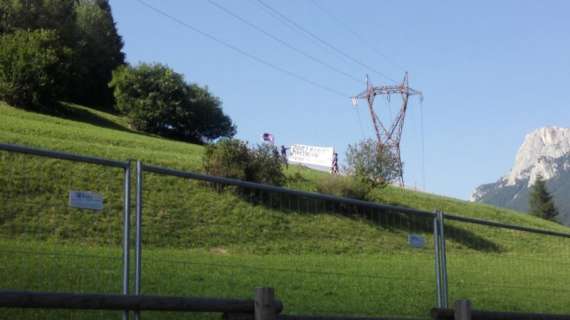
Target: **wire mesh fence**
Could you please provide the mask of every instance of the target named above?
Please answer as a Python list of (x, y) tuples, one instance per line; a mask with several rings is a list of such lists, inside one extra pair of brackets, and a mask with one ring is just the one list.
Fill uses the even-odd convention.
[(278, 298), (285, 302), (285, 312), (289, 314), (388, 315), (424, 316), (429, 308), (434, 305), (435, 289), (433, 238), (433, 214), (413, 214), (367, 203), (347, 202), (334, 198), (251, 184), (237, 184), (225, 179), (204, 180), (199, 177), (174, 176), (145, 167), (143, 194), (143, 226), (142, 293), (147, 294), (249, 298), (253, 287), (275, 287)]
[(551, 235), (529, 231), (516, 230), (507, 226), (501, 227), (446, 220), (445, 224), (447, 243), (447, 266), (450, 302), (468, 297), (478, 309), (521, 312), (558, 313), (570, 313), (568, 302), (570, 291), (567, 285), (570, 280), (568, 269), (570, 265), (570, 238), (560, 235)]
[[(123, 289), (123, 256), (122, 243), (123, 239), (124, 185), (124, 169), (97, 165), (5, 151), (0, 151), (0, 287), (4, 290), (24, 290), (28, 291), (121, 293)], [(13, 319), (74, 319), (84, 312), (13, 310), (2, 310), (3, 315)], [(90, 191), (103, 195), (104, 209), (97, 211), (73, 208), (69, 203), (70, 191)], [(88, 320), (121, 313), (91, 312)]]
[[(401, 316), (424, 317), (441, 294), (438, 290), (434, 263), (445, 253), (449, 294), (446, 300), (471, 299), (478, 309), (523, 312), (570, 313), (567, 303), (570, 259), (570, 238), (565, 234), (447, 215), (444, 225), (446, 243), (445, 252), (435, 252), (434, 239), (434, 228), (442, 216), (421, 211), (280, 188), (150, 166), (143, 166), (142, 209), (142, 294), (170, 296), (250, 299), (254, 287), (274, 287), (279, 299), (285, 303), (285, 314), (357, 316)], [(128, 208), (125, 197), (126, 162), (112, 165), (63, 157), (0, 150), (0, 288), (7, 290), (88, 293), (124, 293), (124, 213)], [(2, 316), (13, 319), (120, 319), (123, 312), (27, 310), (2, 310)], [(99, 211), (72, 208), (69, 203), (70, 191), (89, 191), (101, 194), (105, 206)], [(214, 318), (220, 315), (143, 312), (145, 319)]]

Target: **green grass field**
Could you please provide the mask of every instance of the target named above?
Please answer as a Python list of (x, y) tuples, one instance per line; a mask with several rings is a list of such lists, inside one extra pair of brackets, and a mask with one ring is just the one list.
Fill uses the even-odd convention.
[[(286, 313), (426, 316), (435, 302), (435, 281), (430, 219), (409, 219), (401, 214), (334, 206), (329, 203), (274, 195), (252, 191), (215, 188), (195, 181), (146, 173), (145, 177), (143, 235), (143, 292), (147, 294), (250, 298), (256, 286), (272, 286), (284, 302)], [(0, 288), (89, 292), (120, 292), (122, 219), (122, 170), (0, 152)], [(570, 294), (567, 288), (570, 240), (453, 222), (446, 225), (450, 299), (470, 298), (476, 307), (509, 311), (570, 312), (567, 302)], [(200, 171), (203, 147), (132, 132), (122, 117), (70, 104), (64, 118), (22, 111), (0, 103), (0, 141), (120, 160), (139, 159), (146, 163), (193, 171)], [(433, 211), (439, 209), (456, 214), (566, 232), (566, 227), (512, 211), (429, 194), (390, 187), (373, 191), (373, 198), (378, 202)], [(67, 207), (67, 195), (70, 190), (91, 190), (104, 194), (105, 210), (96, 214)], [(288, 187), (314, 192), (318, 180), (326, 174), (290, 165)], [(107, 319), (119, 315), (89, 312), (71, 314), (40, 312), (38, 318)], [(422, 235), (427, 242), (423, 249), (410, 248), (406, 240), (410, 233)], [(150, 314), (147, 318), (163, 319), (177, 316)], [(16, 310), (15, 318), (27, 313)]]

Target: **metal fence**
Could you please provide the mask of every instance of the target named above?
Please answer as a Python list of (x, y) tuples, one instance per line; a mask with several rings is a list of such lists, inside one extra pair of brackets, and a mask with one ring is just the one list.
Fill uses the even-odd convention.
[[(429, 212), (180, 171), (137, 162), (131, 178), (131, 163), (0, 144), (0, 288), (12, 290), (103, 293), (240, 299), (249, 298), (253, 287), (274, 287), (288, 314), (356, 316), (376, 315), (427, 316), (431, 306), (446, 308), (448, 302), (468, 297), (481, 309), (570, 313), (566, 300), (570, 294), (564, 285), (570, 281), (568, 234), (510, 225), (446, 214)], [(7, 310), (9, 318), (46, 319), (119, 319), (128, 317), (127, 312)], [(69, 207), (69, 191), (92, 191), (104, 196), (104, 209), (94, 212)], [(178, 319), (178, 314), (146, 312), (142, 315), (135, 314), (135, 318)], [(131, 192), (136, 199), (134, 209), (130, 205)], [(537, 301), (545, 301), (540, 309)]]
[(445, 221), (445, 229), (447, 241), (447, 267), (449, 294), (449, 301), (469, 298), (479, 309), (486, 310), (570, 314), (570, 306), (568, 302), (570, 295), (570, 271), (570, 234), (478, 220), (448, 214)]
[[(129, 162), (115, 161), (8, 145), (0, 145), (0, 288), (8, 290), (67, 292), (128, 293), (129, 250), (125, 235), (129, 233), (128, 212), (129, 202), (130, 166)], [(102, 312), (83, 312), (3, 310), (3, 316), (14, 319), (34, 318), (51, 319), (73, 318), (79, 314), (90, 314), (91, 318), (101, 318)], [(69, 203), (70, 191), (88, 191), (99, 193), (104, 199), (104, 209), (97, 211), (87, 211), (71, 207)], [(120, 313), (104, 313), (105, 317), (121, 317)]]
[[(228, 298), (243, 298), (249, 296), (252, 287), (263, 286), (276, 288), (279, 298), (287, 302), (285, 307), (288, 314), (387, 315), (420, 316), (433, 305), (435, 294), (433, 224), (434, 214), (405, 208), (400, 208), (259, 184), (180, 171), (142, 164), (142, 200), (142, 243), (144, 257), (142, 261), (142, 294), (173, 294), (191, 296), (212, 296)], [(421, 242), (415, 247), (410, 245), (410, 236)], [(393, 294), (405, 290), (406, 295)]]

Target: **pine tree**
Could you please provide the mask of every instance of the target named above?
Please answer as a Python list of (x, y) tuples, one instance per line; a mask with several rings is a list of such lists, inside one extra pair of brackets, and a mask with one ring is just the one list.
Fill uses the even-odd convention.
[(548, 220), (555, 220), (555, 218), (558, 214), (558, 211), (555, 205), (551, 195), (546, 188), (546, 184), (544, 180), (541, 176), (538, 176), (531, 190), (531, 193), (529, 199), (529, 204), (530, 214)]

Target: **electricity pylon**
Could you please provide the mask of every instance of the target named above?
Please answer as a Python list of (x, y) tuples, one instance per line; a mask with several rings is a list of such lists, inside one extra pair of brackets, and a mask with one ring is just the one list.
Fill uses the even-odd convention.
[[(423, 101), (423, 93), (409, 87), (408, 78), (408, 74), (406, 71), (402, 83), (397, 85), (387, 85), (374, 87), (369, 81), (368, 76), (366, 76), (366, 90), (352, 98), (353, 106), (356, 106), (358, 99), (365, 99), (368, 103), (369, 110), (379, 145), (380, 152), (384, 152), (386, 147), (396, 158), (396, 165), (399, 170), (399, 182), (400, 186), (404, 187), (403, 171), (403, 167), (401, 159), (400, 144), (409, 97), (417, 94)], [(394, 94), (400, 94), (402, 98), (402, 104), (399, 113), (388, 126), (383, 123), (377, 115), (374, 109), (374, 100), (377, 95), (386, 95), (388, 100)]]

